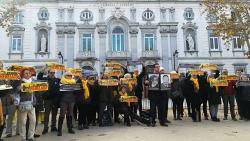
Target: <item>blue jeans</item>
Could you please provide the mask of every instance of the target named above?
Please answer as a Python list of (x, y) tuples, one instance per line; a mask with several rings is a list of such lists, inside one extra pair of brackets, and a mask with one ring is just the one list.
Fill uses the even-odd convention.
[(218, 108), (219, 105), (211, 105), (209, 110), (210, 110), (211, 119), (212, 118), (217, 118)]

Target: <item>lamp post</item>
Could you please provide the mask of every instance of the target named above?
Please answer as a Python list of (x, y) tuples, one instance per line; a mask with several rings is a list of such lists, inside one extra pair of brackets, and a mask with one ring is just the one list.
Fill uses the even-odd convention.
[(175, 51), (173, 54), (174, 64), (174, 69), (176, 72), (176, 60), (175, 60), (178, 55), (179, 52), (176, 50)]
[(61, 59), (61, 63), (64, 64), (64, 60), (63, 56), (61, 52), (58, 53), (58, 58)]

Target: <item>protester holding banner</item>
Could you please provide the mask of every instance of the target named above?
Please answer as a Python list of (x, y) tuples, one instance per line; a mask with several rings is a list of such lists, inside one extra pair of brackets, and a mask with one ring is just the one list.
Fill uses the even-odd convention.
[(90, 104), (89, 93), (89, 89), (87, 85), (87, 81), (85, 77), (81, 75), (77, 77), (77, 83), (81, 85), (81, 86), (80, 90), (76, 91), (76, 102), (79, 113), (78, 116), (78, 130), (88, 129), (88, 119)]
[(173, 110), (174, 120), (182, 120), (181, 117), (182, 110), (182, 106), (180, 105), (184, 104), (182, 102), (183, 94), (181, 86), (180, 81), (179, 79), (174, 79), (172, 80), (171, 89), (171, 95), (170, 93), (173, 103)]
[[(20, 121), (20, 134), (23, 140), (26, 140), (26, 125), (27, 115), (29, 119), (29, 128), (28, 133), (27, 140), (32, 141), (34, 140), (35, 129), (36, 119), (35, 109), (33, 106), (35, 99), (35, 97), (32, 91), (24, 91), (23, 92), (24, 88), (21, 88), (19, 97), (20, 97), (18, 106), (20, 117), (19, 115)], [(31, 73), (29, 69), (23, 69), (21, 73), (21, 78), (22, 83), (32, 83), (33, 81), (31, 77)]]
[[(60, 96), (61, 94), (60, 101), (60, 114), (58, 122), (58, 136), (62, 136), (62, 127), (65, 116), (66, 114), (67, 123), (68, 133), (73, 134), (75, 134), (74, 130), (71, 128), (73, 128), (72, 123), (73, 114), (73, 110), (75, 102), (74, 87), (76, 84), (76, 82), (71, 72), (66, 72), (62, 77), (60, 83)], [(67, 89), (64, 89), (64, 86), (67, 86)]]
[(218, 112), (219, 104), (221, 104), (221, 94), (220, 96), (219, 86), (214, 86), (211, 84), (215, 81), (217, 81), (218, 76), (219, 78), (219, 73), (218, 71), (215, 73), (211, 74), (208, 78), (208, 82), (210, 83), (210, 87), (208, 96), (209, 102), (209, 107), (211, 118), (211, 120), (215, 122), (219, 122), (220, 120), (217, 116)]
[[(238, 80), (227, 80), (228, 82), (228, 86), (222, 87), (221, 89), (222, 97), (224, 108), (224, 116), (223, 120), (227, 120), (228, 118), (228, 103), (230, 106), (230, 111), (232, 120), (235, 121), (237, 120), (235, 116), (236, 116), (235, 113), (235, 99), (236, 91), (235, 86), (236, 88), (236, 81)], [(227, 76), (226, 77), (225, 79), (227, 79), (228, 73), (228, 71), (226, 70), (224, 70), (223, 75)]]
[(89, 102), (89, 107), (90, 105), (89, 109), (88, 122), (90, 124), (92, 124), (92, 126), (95, 126), (97, 122), (97, 117), (96, 119), (98, 112), (98, 108), (99, 104), (98, 101), (99, 91), (98, 86), (98, 82), (96, 78), (96, 76), (89, 76), (87, 82), (89, 83), (87, 83), (89, 90), (90, 95)]
[(207, 72), (203, 72), (205, 73), (203, 75), (199, 75), (198, 77), (199, 85), (199, 91), (202, 97), (202, 103), (203, 107), (204, 119), (207, 120), (208, 120), (208, 114), (207, 110), (208, 102), (208, 95), (209, 85), (207, 81)]
[(55, 71), (53, 70), (49, 70), (48, 72), (48, 76), (46, 77), (44, 77), (45, 70), (41, 71), (43, 72), (38, 73), (37, 79), (40, 80), (46, 80), (48, 83), (49, 87), (47, 92), (46, 92), (42, 95), (43, 97), (45, 110), (44, 127), (42, 134), (47, 134), (48, 132), (49, 126), (49, 121), (50, 113), (52, 114), (51, 119), (51, 132), (56, 132), (57, 130), (56, 125), (57, 121), (56, 117), (58, 112), (59, 104), (59, 99), (60, 79), (55, 77)]
[(192, 75), (190, 80), (193, 81), (194, 90), (192, 95), (191, 98), (192, 115), (192, 118), (194, 122), (200, 122), (201, 120), (201, 112), (200, 108), (202, 101), (202, 96), (201, 94), (198, 80), (197, 75), (193, 74)]

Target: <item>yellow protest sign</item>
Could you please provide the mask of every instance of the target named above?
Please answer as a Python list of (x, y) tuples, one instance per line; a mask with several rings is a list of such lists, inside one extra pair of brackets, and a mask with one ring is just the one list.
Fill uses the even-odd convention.
[(47, 91), (48, 89), (48, 83), (46, 82), (33, 82), (29, 83), (22, 83), (21, 86), (21, 92), (32, 92), (43, 91)]
[(120, 80), (121, 84), (130, 84), (135, 85), (137, 83), (137, 79), (135, 78), (121, 78)]
[(98, 81), (99, 85), (104, 86), (118, 86), (119, 83), (117, 79), (101, 79)]
[(52, 63), (48, 63), (50, 64), (46, 64), (48, 65), (48, 69), (51, 70), (64, 71), (65, 70), (65, 66), (61, 64)]
[(210, 81), (210, 86), (228, 86), (228, 81), (226, 80), (219, 80), (215, 79), (215, 80)]
[(138, 98), (135, 96), (121, 96), (119, 100), (120, 100), (120, 102), (134, 103), (138, 102)]
[(227, 80), (231, 81), (230, 80), (234, 81), (238, 80), (238, 77), (235, 75), (228, 75), (227, 78)]
[(196, 70), (192, 69), (188, 71), (191, 75), (204, 75), (204, 71), (200, 70)]
[(18, 71), (13, 71), (1, 70), (0, 73), (0, 80), (7, 80), (5, 79), (10, 80), (20, 80), (20, 75)]
[(67, 71), (69, 71), (75, 76), (81, 76), (82, 70), (77, 68), (67, 68)]
[(201, 64), (200, 67), (201, 69), (212, 70), (218, 70), (218, 66), (214, 64)]

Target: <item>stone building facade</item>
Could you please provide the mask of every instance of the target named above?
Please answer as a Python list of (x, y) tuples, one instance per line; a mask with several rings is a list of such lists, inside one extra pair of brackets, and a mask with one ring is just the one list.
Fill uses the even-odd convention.
[(221, 38), (213, 35), (213, 30), (208, 28), (208, 22), (215, 22), (213, 18), (202, 13), (201, 1), (193, 0), (133, 0), (118, 0), (114, 1), (110, 0), (30, 0), (25, 6), (21, 7), (10, 29), (11, 33), (8, 37), (4, 29), (0, 29), (0, 40), (1, 46), (0, 59), (4, 61), (6, 66), (14, 63), (33, 66), (42, 65), (47, 62), (62, 62), (57, 53), (62, 53), (64, 64), (69, 67), (91, 67), (95, 69), (99, 72), (102, 71), (103, 65), (107, 60), (115, 60), (125, 64), (129, 60), (135, 61), (139, 60), (144, 61), (147, 66), (156, 62), (160, 63), (166, 70), (170, 71), (178, 68), (178, 66), (188, 66), (197, 67), (203, 63), (215, 63), (223, 69), (228, 69), (230, 73), (240, 70), (246, 72), (250, 72), (249, 60), (243, 55), (247, 48), (239, 45), (237, 35), (233, 40), (230, 46), (224, 44)]

